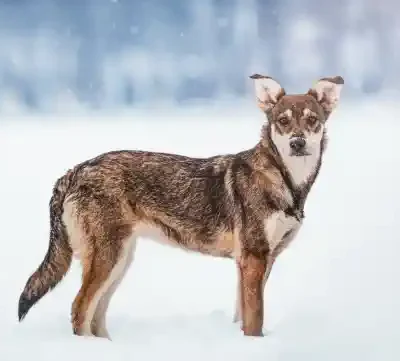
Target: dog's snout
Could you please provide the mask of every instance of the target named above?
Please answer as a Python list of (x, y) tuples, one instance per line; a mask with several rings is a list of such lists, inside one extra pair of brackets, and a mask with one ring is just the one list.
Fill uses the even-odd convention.
[(296, 137), (291, 139), (289, 144), (291, 149), (295, 151), (300, 151), (305, 147), (306, 143), (305, 139), (301, 137)]

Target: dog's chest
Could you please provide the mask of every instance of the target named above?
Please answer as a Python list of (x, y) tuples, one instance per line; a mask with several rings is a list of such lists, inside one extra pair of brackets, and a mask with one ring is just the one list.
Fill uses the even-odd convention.
[(278, 211), (273, 213), (264, 220), (264, 230), (269, 246), (272, 253), (276, 248), (283, 248), (287, 246), (293, 239), (296, 235), (301, 225), (301, 219), (296, 217), (292, 215), (289, 215), (282, 211)]

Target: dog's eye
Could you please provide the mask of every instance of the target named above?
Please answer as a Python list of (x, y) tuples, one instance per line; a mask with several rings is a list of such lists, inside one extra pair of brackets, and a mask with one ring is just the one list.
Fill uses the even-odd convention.
[(283, 126), (285, 126), (289, 124), (289, 119), (287, 117), (283, 117), (279, 119), (278, 118), (278, 122)]
[(309, 117), (307, 120), (308, 124), (311, 126), (315, 125), (318, 119), (315, 117)]

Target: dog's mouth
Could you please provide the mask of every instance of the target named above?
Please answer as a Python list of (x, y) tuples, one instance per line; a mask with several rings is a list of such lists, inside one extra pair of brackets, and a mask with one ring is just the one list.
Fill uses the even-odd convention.
[(290, 156), (297, 157), (306, 157), (311, 155), (311, 153), (310, 153), (305, 150), (300, 150), (302, 151), (292, 151), (290, 155)]

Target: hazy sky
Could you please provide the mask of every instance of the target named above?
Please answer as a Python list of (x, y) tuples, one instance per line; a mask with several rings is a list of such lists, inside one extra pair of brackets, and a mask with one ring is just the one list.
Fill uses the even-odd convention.
[(331, 2), (312, 0), (169, 0), (168, 5), (162, 0), (44, 0), (2, 0), (0, 4), (0, 80), (1, 102), (10, 99), (35, 107), (50, 107), (57, 102), (72, 98), (82, 104), (105, 107), (152, 101), (156, 97), (160, 99), (182, 101), (200, 98), (210, 99), (221, 96), (246, 97), (251, 86), (247, 76), (255, 72), (266, 73), (275, 77), (295, 91), (301, 91), (312, 81), (321, 76), (341, 74), (345, 78), (348, 95), (356, 95), (398, 89), (400, 54), (399, 48), (400, 22), (397, 18), (399, 5), (395, 1), (349, 0), (338, 0)]

